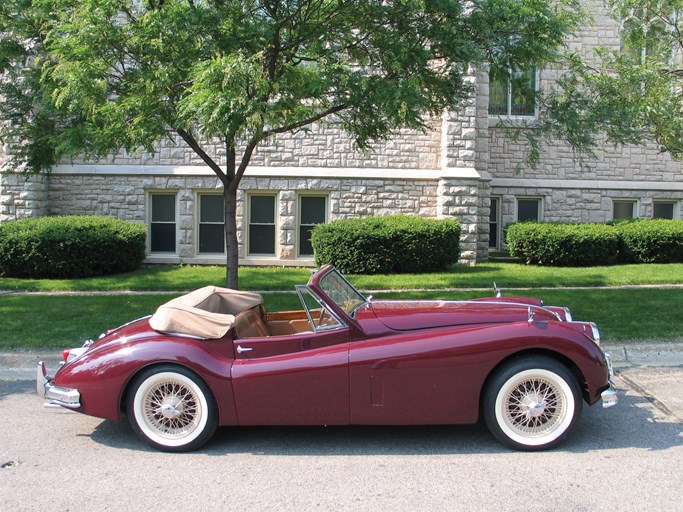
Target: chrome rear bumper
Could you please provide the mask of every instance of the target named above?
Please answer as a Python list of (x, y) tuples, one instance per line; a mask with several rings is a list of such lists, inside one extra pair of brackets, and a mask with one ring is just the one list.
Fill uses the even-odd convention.
[(39, 361), (37, 366), (36, 392), (47, 400), (44, 406), (48, 407), (57, 405), (71, 409), (76, 409), (81, 407), (80, 400), (80, 392), (76, 389), (57, 386), (52, 384), (52, 378), (48, 376), (44, 362)]

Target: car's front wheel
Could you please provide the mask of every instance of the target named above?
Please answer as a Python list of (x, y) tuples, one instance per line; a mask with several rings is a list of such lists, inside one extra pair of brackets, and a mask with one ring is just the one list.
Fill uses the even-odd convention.
[(134, 431), (147, 443), (160, 450), (177, 452), (197, 449), (212, 437), (217, 427), (217, 409), (210, 389), (197, 375), (185, 368), (167, 365), (148, 369), (137, 376), (132, 383), (127, 403), (128, 417)]
[(540, 450), (553, 447), (564, 439), (579, 419), (582, 408), (582, 401), (577, 380), (567, 367), (555, 360), (540, 356), (517, 359), (502, 367), (494, 374), (485, 391), (483, 402), (483, 415), (488, 428), (499, 441), (513, 448), (521, 450)]

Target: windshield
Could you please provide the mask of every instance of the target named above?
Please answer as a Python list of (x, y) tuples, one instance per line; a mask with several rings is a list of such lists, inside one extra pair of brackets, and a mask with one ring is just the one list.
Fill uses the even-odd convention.
[(353, 316), (354, 312), (361, 306), (367, 302), (366, 298), (359, 292), (340, 274), (335, 269), (321, 278), (318, 283), (320, 287), (330, 299), (336, 303), (347, 315)]

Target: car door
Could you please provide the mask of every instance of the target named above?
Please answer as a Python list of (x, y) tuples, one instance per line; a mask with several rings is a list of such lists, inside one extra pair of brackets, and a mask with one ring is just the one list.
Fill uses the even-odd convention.
[(463, 412), (463, 402), (459, 400), (460, 392), (468, 389), (469, 372), (463, 370), (472, 359), (452, 348), (454, 336), (441, 334), (435, 330), (430, 332), (404, 333), (352, 342), (349, 356), (350, 394), (350, 419), (353, 424), (428, 424), (455, 423), (461, 415), (469, 419), (471, 406)]
[(316, 328), (313, 332), (276, 336), (249, 337), (234, 340), (235, 348), (235, 358), (232, 368), (232, 382), (238, 419), (240, 425), (328, 425), (349, 423), (349, 392), (348, 371), (349, 327), (341, 324), (320, 329)]

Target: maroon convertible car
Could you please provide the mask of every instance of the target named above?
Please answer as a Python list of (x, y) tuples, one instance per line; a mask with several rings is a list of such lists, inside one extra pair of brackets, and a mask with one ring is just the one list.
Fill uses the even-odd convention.
[(600, 348), (600, 334), (595, 324), (573, 321), (567, 308), (544, 307), (539, 299), (500, 296), (466, 301), (380, 301), (361, 295), (333, 266), (325, 266), (313, 274), (308, 284), (295, 287), (304, 308), (297, 311), (266, 313), (260, 294), (207, 286), (159, 306), (156, 313), (103, 334), (97, 342), (87, 341), (83, 347), (65, 351), (65, 362), (52, 378), (41, 361), (38, 365), (38, 390), (49, 402), (93, 416), (110, 419), (128, 418), (134, 431), (149, 444), (164, 451), (188, 451), (202, 446), (220, 425), (348, 425), (472, 424), (482, 417), (493, 435), (507, 446), (524, 450), (546, 449), (559, 443), (578, 421), (584, 401), (591, 405), (600, 400), (605, 408), (617, 404), (617, 395), (610, 381), (611, 371), (609, 356)]

